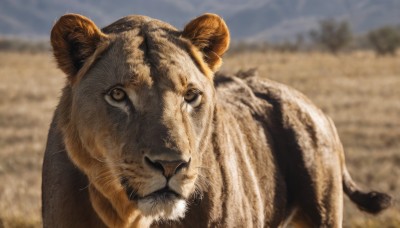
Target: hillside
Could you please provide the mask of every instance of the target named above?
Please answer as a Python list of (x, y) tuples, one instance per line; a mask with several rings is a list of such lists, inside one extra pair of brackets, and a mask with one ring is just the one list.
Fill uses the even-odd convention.
[(326, 18), (348, 19), (355, 31), (361, 33), (373, 28), (388, 24), (400, 24), (400, 0), (383, 0), (379, 1), (369, 0), (333, 0), (329, 1), (309, 0), (222, 0), (218, 1), (208, 0), (149, 0), (145, 1), (131, 0), (123, 0), (115, 1), (99, 0), (95, 1), (89, 0), (0, 0), (0, 35), (31, 37), (47, 37), (54, 21), (60, 16), (66, 13), (80, 13), (88, 16), (101, 26), (106, 25), (121, 17), (130, 14), (142, 14), (158, 18), (169, 22), (178, 27), (182, 27), (189, 19), (205, 12), (213, 12), (222, 15), (226, 20), (231, 29), (233, 38), (238, 39), (261, 40), (268, 39), (273, 40), (289, 38), (300, 32), (306, 32), (317, 25), (318, 20)]
[(359, 33), (387, 24), (400, 24), (400, 0), (384, 0), (380, 1), (366, 0), (335, 0), (329, 1), (307, 0), (250, 0), (246, 1), (234, 0), (222, 0), (217, 2), (212, 0), (191, 0), (187, 1), (181, 0), (165, 0), (137, 1), (121, 0), (117, 2), (104, 0), (99, 0), (95, 2), (88, 0), (54, 0), (2, 0), (0, 4), (0, 35), (31, 37), (43, 38), (47, 36), (55, 20), (60, 16), (66, 13), (80, 13), (89, 17), (102, 27), (119, 18), (129, 14), (142, 14), (161, 19), (171, 23), (179, 28), (183, 26), (190, 18), (205, 12), (212, 12), (222, 15), (226, 20), (231, 30), (233, 39), (239, 40), (269, 40), (288, 39), (294, 37), (297, 33), (306, 32), (315, 27), (318, 21), (324, 18), (348, 19), (354, 30)]

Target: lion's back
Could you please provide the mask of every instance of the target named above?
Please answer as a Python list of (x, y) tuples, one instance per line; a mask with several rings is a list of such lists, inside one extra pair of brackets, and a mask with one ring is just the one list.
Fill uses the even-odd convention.
[[(255, 70), (250, 70), (246, 71), (240, 71), (236, 74), (220, 73), (216, 75), (215, 81), (218, 98), (218, 102), (223, 104), (231, 112), (236, 116), (242, 116), (244, 111), (251, 113), (253, 120), (263, 127), (266, 132), (270, 132), (271, 137), (270, 141), (277, 148), (286, 148), (282, 151), (289, 151), (300, 150), (304, 157), (309, 157), (310, 161), (319, 156), (336, 157), (337, 155), (335, 150), (339, 151), (341, 146), (336, 130), (331, 119), (325, 114), (309, 99), (303, 94), (295, 89), (288, 86), (259, 76)], [(285, 154), (286, 152), (278, 151), (276, 156), (281, 159), (280, 164), (286, 165), (289, 154)], [(293, 145), (292, 149), (285, 147), (289, 144)], [(281, 142), (280, 138), (285, 138), (285, 142)], [(300, 162), (307, 160), (302, 158)]]
[(269, 79), (258, 76), (257, 70), (251, 69), (246, 71), (240, 71), (234, 74), (224, 72), (216, 74), (214, 81), (218, 97), (218, 102), (238, 107), (238, 110), (243, 110), (244, 106), (251, 111), (255, 116), (260, 115), (268, 119), (280, 120), (283, 127), (297, 127), (293, 125), (295, 121), (299, 121), (303, 123), (303, 128), (315, 128), (315, 134), (319, 133), (323, 135), (329, 134), (331, 130), (330, 118), (325, 114), (309, 99), (303, 94), (297, 90), (291, 87)]

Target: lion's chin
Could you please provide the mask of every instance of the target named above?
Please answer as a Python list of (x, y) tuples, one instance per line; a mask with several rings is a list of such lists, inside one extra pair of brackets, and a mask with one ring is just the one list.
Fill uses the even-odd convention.
[(142, 212), (144, 216), (149, 217), (155, 220), (177, 220), (184, 217), (186, 210), (186, 202), (183, 198), (173, 197), (166, 199), (161, 199), (158, 197), (147, 197), (138, 200), (138, 209)]

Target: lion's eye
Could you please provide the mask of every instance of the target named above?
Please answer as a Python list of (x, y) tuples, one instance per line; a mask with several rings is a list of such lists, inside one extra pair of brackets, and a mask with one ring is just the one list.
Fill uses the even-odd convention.
[(126, 97), (126, 93), (121, 89), (117, 88), (115, 88), (110, 91), (110, 95), (113, 100), (119, 102), (123, 101)]
[(192, 89), (188, 91), (187, 91), (184, 96), (184, 100), (188, 103), (195, 107), (199, 105), (200, 105), (201, 101), (201, 91), (200, 91), (196, 89)]
[(104, 98), (106, 102), (110, 105), (121, 109), (129, 115), (130, 111), (132, 111), (133, 110), (132, 103), (131, 103), (126, 91), (122, 88), (121, 89), (122, 85), (121, 87), (114, 87), (110, 89), (104, 94)]

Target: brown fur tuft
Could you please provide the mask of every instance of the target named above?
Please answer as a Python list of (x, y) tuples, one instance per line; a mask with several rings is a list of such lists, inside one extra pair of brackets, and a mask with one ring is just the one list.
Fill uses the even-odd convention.
[(195, 46), (203, 53), (205, 61), (214, 72), (219, 68), (222, 62), (221, 57), (226, 51), (229, 47), (230, 39), (229, 31), (223, 19), (217, 15), (213, 14), (205, 14), (188, 23), (185, 27), (183, 32), (183, 36), (191, 41), (194, 46)]
[(59, 68), (66, 73), (70, 80), (71, 80), (83, 65), (86, 59), (94, 53), (101, 40), (106, 37), (94, 23), (89, 19), (83, 16), (76, 14), (66, 14), (59, 19), (55, 24), (51, 32), (51, 44), (53, 48), (53, 52)]
[(386, 194), (375, 191), (365, 192), (360, 190), (360, 188), (354, 183), (349, 174), (346, 167), (343, 174), (343, 189), (345, 193), (357, 206), (361, 210), (373, 214), (377, 214), (388, 208), (392, 205), (392, 197)]
[(373, 214), (377, 214), (386, 209), (390, 207), (392, 203), (392, 197), (384, 193), (373, 191), (366, 193), (360, 191), (356, 191), (350, 195), (349, 196), (352, 201), (357, 204), (358, 208), (363, 211)]

